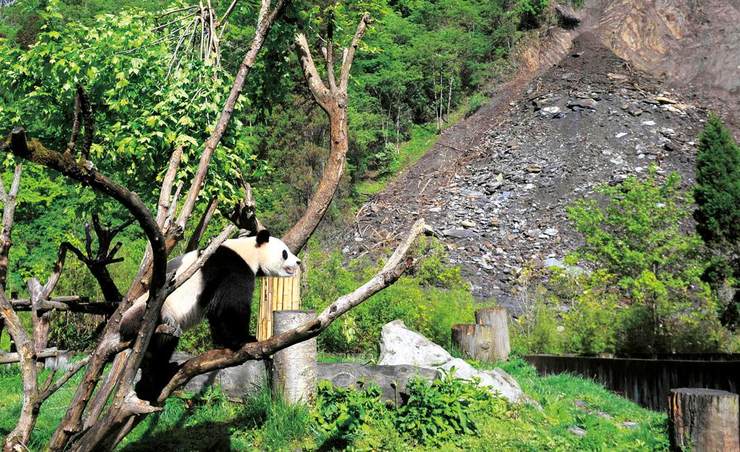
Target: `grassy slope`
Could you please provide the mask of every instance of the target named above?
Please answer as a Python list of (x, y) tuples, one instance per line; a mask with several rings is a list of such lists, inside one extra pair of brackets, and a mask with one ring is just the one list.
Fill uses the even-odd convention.
[[(525, 391), (542, 405), (542, 410), (532, 407), (513, 407), (500, 415), (479, 420), (480, 434), (459, 438), (458, 446), (450, 445), (448, 449), (489, 450), (495, 443), (498, 450), (662, 450), (667, 448), (666, 420), (664, 415), (646, 410), (607, 391), (599, 385), (587, 380), (567, 375), (538, 378), (533, 368), (518, 359), (502, 366), (518, 380)], [(132, 433), (122, 447), (125, 451), (154, 450), (162, 451), (213, 450), (292, 450), (299, 448), (310, 450), (319, 447), (325, 439), (312, 422), (308, 407), (290, 407), (270, 400), (269, 394), (260, 394), (249, 404), (228, 403), (216, 390), (198, 398), (174, 398), (169, 400), (164, 411), (158, 415), (151, 416)], [(20, 407), (21, 383), (17, 370), (6, 367), (0, 370), (0, 437), (12, 429)], [(74, 380), (45, 404), (30, 447), (36, 451), (48, 440), (64, 411), (78, 380)], [(582, 427), (587, 433), (581, 438), (568, 430), (572, 427)], [(624, 426), (625, 421), (637, 423), (634, 427)]]

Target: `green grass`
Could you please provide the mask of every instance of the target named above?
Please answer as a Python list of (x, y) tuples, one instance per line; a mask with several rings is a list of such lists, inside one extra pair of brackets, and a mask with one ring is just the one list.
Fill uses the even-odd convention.
[[(477, 419), (479, 433), (462, 436), (443, 450), (490, 450), (495, 443), (497, 450), (667, 450), (666, 415), (643, 409), (631, 402), (613, 394), (594, 382), (570, 375), (539, 377), (533, 368), (521, 360), (515, 359), (500, 366), (516, 378), (527, 394), (541, 405), (541, 409), (534, 406), (509, 406), (505, 411)], [(311, 408), (304, 406), (293, 407), (271, 399), (269, 392), (258, 393), (249, 403), (241, 404), (230, 402), (217, 390), (210, 390), (204, 396), (172, 398), (168, 401), (163, 412), (150, 416), (131, 433), (120, 447), (123, 451), (258, 450), (317, 450), (327, 441), (327, 435), (321, 431), (311, 417)], [(17, 369), (6, 366), (0, 369), (0, 438), (13, 428), (20, 407), (21, 391), (20, 376)], [(79, 377), (67, 385), (44, 405), (30, 445), (30, 450), (40, 450), (48, 440), (63, 414)], [(396, 432), (374, 430), (368, 426), (363, 431), (364, 438), (394, 438), (386, 444), (390, 450), (424, 450), (410, 444)], [(568, 430), (577, 426), (587, 432), (581, 438)], [(625, 427), (624, 421), (637, 423), (635, 428)], [(336, 360), (336, 356), (328, 355), (323, 360)]]

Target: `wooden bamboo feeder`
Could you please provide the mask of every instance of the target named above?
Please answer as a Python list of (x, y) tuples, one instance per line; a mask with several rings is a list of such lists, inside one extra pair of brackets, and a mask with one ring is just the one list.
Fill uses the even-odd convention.
[(273, 335), (273, 311), (300, 310), (300, 287), (301, 273), (299, 269), (294, 277), (264, 277), (260, 278), (260, 296), (259, 315), (257, 325), (257, 339), (261, 341), (267, 339)]

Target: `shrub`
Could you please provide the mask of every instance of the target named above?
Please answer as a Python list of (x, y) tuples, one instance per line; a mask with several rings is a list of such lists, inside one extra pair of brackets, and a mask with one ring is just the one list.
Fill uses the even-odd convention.
[(519, 14), (520, 20), (520, 28), (526, 30), (538, 27), (549, 5), (549, 0), (517, 0), (515, 11)]
[[(414, 252), (423, 256), (411, 273), (403, 276), (394, 284), (341, 317), (319, 336), (319, 346), (324, 351), (338, 353), (356, 353), (376, 350), (382, 325), (400, 318), (408, 327), (417, 331), (442, 346), (450, 347), (450, 329), (453, 323), (472, 323), (474, 316), (473, 299), (466, 284), (462, 278), (459, 268), (446, 266), (442, 263), (444, 251), (440, 244), (431, 240), (423, 240)], [(303, 298), (306, 308), (320, 310), (340, 296), (357, 288), (378, 270), (378, 266), (366, 261), (353, 261), (349, 266), (345, 266), (340, 252), (326, 256), (319, 252), (311, 252), (303, 258), (309, 269), (306, 274), (307, 284)]]
[(508, 407), (507, 402), (494, 396), (484, 388), (479, 387), (475, 381), (471, 382), (456, 379), (452, 373), (429, 382), (420, 378), (412, 378), (407, 385), (408, 398), (403, 406), (395, 408), (382, 402), (380, 389), (375, 384), (359, 389), (347, 389), (335, 387), (328, 382), (324, 382), (319, 385), (316, 402), (312, 415), (319, 428), (327, 435), (326, 447), (343, 449), (351, 444), (354, 448), (369, 450), (403, 448), (410, 444), (430, 447), (456, 443), (464, 439), (465, 435), (474, 435), (478, 432), (480, 421), (489, 415), (506, 411)]
[(487, 100), (486, 96), (480, 93), (475, 93), (477, 94), (472, 95), (468, 100), (467, 108), (465, 113), (465, 117), (471, 116), (475, 113), (485, 104)]
[[(556, 268), (540, 279), (546, 281), (534, 289), (536, 302), (517, 324), (515, 346), (526, 352), (551, 352), (561, 347), (565, 351), (585, 354), (612, 353), (654, 353), (731, 351), (737, 345), (720, 322), (717, 296), (701, 278), (710, 270), (711, 260), (706, 259), (702, 243), (698, 236), (681, 230), (689, 215), (689, 199), (679, 189), (680, 178), (674, 174), (659, 182), (655, 169), (651, 169), (646, 180), (641, 181), (633, 177), (616, 186), (605, 186), (598, 189), (603, 199), (578, 201), (568, 208), (568, 216), (584, 239), (584, 244), (565, 259), (570, 265), (579, 261), (595, 270), (576, 272)], [(564, 306), (564, 312), (559, 315), (552, 310), (551, 305)]]

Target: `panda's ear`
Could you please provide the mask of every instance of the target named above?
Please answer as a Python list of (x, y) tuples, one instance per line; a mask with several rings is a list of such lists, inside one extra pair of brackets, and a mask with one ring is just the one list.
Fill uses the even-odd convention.
[(270, 233), (268, 230), (264, 229), (257, 233), (256, 240), (256, 246), (258, 247), (262, 245), (263, 244), (268, 242), (270, 237)]

